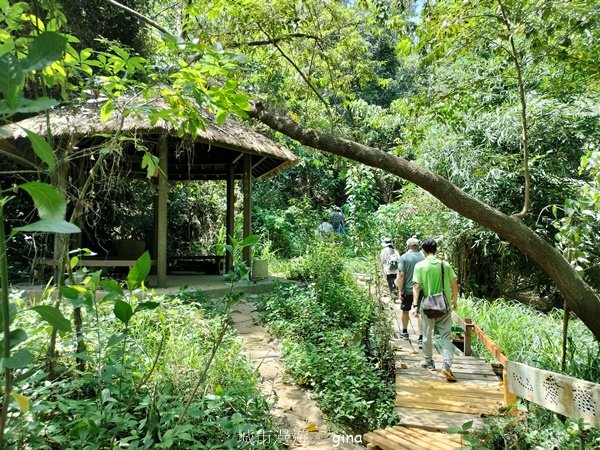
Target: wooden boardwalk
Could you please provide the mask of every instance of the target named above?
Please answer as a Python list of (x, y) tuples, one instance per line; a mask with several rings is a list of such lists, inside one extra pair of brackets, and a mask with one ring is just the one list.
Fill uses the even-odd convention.
[(452, 369), (459, 382), (449, 384), (441, 374), (442, 357), (434, 351), (435, 371), (419, 368), (423, 359), (421, 351), (417, 347), (416, 342), (402, 340), (397, 343), (396, 354), (396, 409), (401, 425), (368, 433), (364, 437), (369, 444), (368, 448), (385, 450), (420, 449), (453, 449), (462, 447), (460, 436), (445, 433), (448, 427), (459, 427), (466, 422), (471, 421), (477, 426), (483, 417), (496, 414), (499, 408), (504, 406), (504, 392), (502, 382), (486, 362), (476, 357), (456, 355)]

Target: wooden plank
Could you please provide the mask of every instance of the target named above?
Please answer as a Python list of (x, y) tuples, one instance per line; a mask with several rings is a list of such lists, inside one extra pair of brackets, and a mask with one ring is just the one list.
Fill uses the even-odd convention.
[[(455, 357), (453, 360), (453, 364), (460, 364), (480, 366), (488, 368), (492, 371), (492, 366), (483, 360), (471, 357), (460, 357), (462, 358)], [(405, 355), (402, 357), (397, 359), (398, 363), (413, 364), (418, 365), (425, 360), (422, 355)], [(440, 364), (443, 362), (443, 358), (439, 355), (433, 355), (433, 361)]]
[(466, 402), (439, 401), (433, 402), (429, 402), (412, 399), (409, 400), (396, 398), (394, 406), (421, 409), (429, 409), (435, 411), (444, 411), (461, 413), (484, 414), (491, 415), (497, 413), (498, 409), (502, 404), (498, 405), (493, 403), (475, 402), (468, 403)]
[(375, 431), (368, 433), (364, 435), (366, 441), (370, 443), (374, 444), (379, 448), (383, 450), (411, 450), (411, 447), (404, 445), (393, 440), (387, 439), (386, 435), (382, 434), (379, 429)]
[(389, 442), (393, 442), (394, 444), (399, 445), (398, 449), (423, 450), (429, 450), (427, 446), (423, 445), (417, 440), (410, 436), (401, 436), (397, 433), (390, 433), (389, 429), (375, 431), (378, 435), (384, 438)]
[(431, 432), (419, 429), (413, 429), (405, 427), (397, 426), (395, 427), (384, 429), (385, 435), (388, 439), (393, 439), (394, 436), (403, 441), (410, 442), (411, 448), (421, 448), (431, 450), (451, 450), (460, 446), (460, 437), (458, 441), (445, 433), (435, 432)]
[[(457, 389), (451, 388), (447, 390), (441, 389), (437, 389), (433, 390), (429, 389), (409, 388), (397, 389), (396, 395), (400, 397), (409, 397), (423, 399), (435, 398), (438, 397), (443, 398), (452, 396), (457, 398), (468, 399), (481, 399), (483, 398), (491, 400), (504, 402), (504, 396), (503, 392), (495, 392), (490, 390), (489, 392), (474, 392), (466, 390), (461, 391)], [(454, 387), (455, 383), (445, 383), (448, 385)]]
[(467, 409), (463, 412), (477, 412), (487, 410), (496, 410), (504, 405), (503, 397), (491, 398), (486, 398), (466, 397), (454, 395), (442, 396), (440, 395), (436, 397), (435, 395), (423, 396), (408, 395), (396, 394), (395, 401), (397, 406), (418, 407), (417, 405), (435, 405), (440, 407), (433, 407), (430, 409), (439, 410), (444, 410), (445, 407), (463, 407)]
[(441, 450), (452, 450), (461, 445), (462, 441), (461, 437), (457, 435), (451, 435), (441, 432), (434, 432), (428, 431), (418, 428), (414, 428), (398, 426), (393, 426), (392, 430), (404, 430), (419, 438), (421, 442), (425, 443)]
[(441, 382), (438, 380), (433, 381), (429, 380), (423, 380), (416, 378), (408, 378), (398, 375), (396, 378), (396, 384), (398, 389), (414, 389), (418, 388), (426, 390), (459, 391), (467, 390), (480, 395), (490, 392), (503, 392), (502, 382), (481, 384), (481, 383), (474, 381), (467, 381), (460, 383), (453, 383)]
[(444, 431), (450, 427), (460, 427), (467, 422), (474, 421), (474, 427), (480, 427), (483, 423), (482, 419), (485, 415), (472, 414), (446, 411), (437, 411), (418, 409), (406, 407), (396, 407), (395, 410), (399, 418), (401, 425), (409, 426), (414, 428), (416, 427), (431, 431)]
[[(440, 371), (425, 373), (423, 372), (430, 372), (423, 369), (402, 369), (402, 372), (398, 374), (400, 376), (417, 379), (421, 377), (425, 380), (442, 380), (444, 379)], [(496, 375), (464, 373), (454, 372), (457, 377), (458, 381), (469, 380), (469, 382), (478, 380), (487, 383), (495, 383), (499, 382), (499, 379)]]
[(520, 397), (535, 403), (547, 409), (572, 418), (581, 419), (597, 428), (600, 428), (600, 385), (568, 376), (528, 366), (524, 364), (508, 361), (506, 367), (507, 375), (507, 387), (510, 392)]

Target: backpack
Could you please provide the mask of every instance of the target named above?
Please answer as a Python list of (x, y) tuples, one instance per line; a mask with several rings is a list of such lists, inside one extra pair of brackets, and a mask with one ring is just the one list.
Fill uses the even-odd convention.
[(398, 270), (399, 266), (399, 255), (396, 251), (392, 251), (388, 257), (386, 264), (387, 270), (390, 271)]
[(335, 212), (330, 215), (330, 222), (334, 229), (334, 230), (338, 230), (342, 225), (343, 216), (340, 212)]

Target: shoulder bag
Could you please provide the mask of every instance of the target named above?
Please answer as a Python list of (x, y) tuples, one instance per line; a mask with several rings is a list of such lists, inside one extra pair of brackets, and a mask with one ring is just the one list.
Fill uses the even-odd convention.
[(433, 319), (441, 317), (449, 313), (449, 308), (447, 300), (445, 296), (444, 289), (444, 275), (443, 260), (441, 261), (442, 281), (442, 292), (440, 293), (428, 296), (425, 297), (422, 302), (422, 311), (428, 318)]

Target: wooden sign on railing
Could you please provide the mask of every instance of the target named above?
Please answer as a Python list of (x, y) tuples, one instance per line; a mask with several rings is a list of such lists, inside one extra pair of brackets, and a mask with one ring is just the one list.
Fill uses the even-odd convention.
[(600, 385), (568, 376), (532, 367), (508, 360), (506, 366), (508, 391), (522, 398), (537, 404), (547, 409), (571, 418), (577, 419), (581, 418), (587, 423), (600, 429)]

